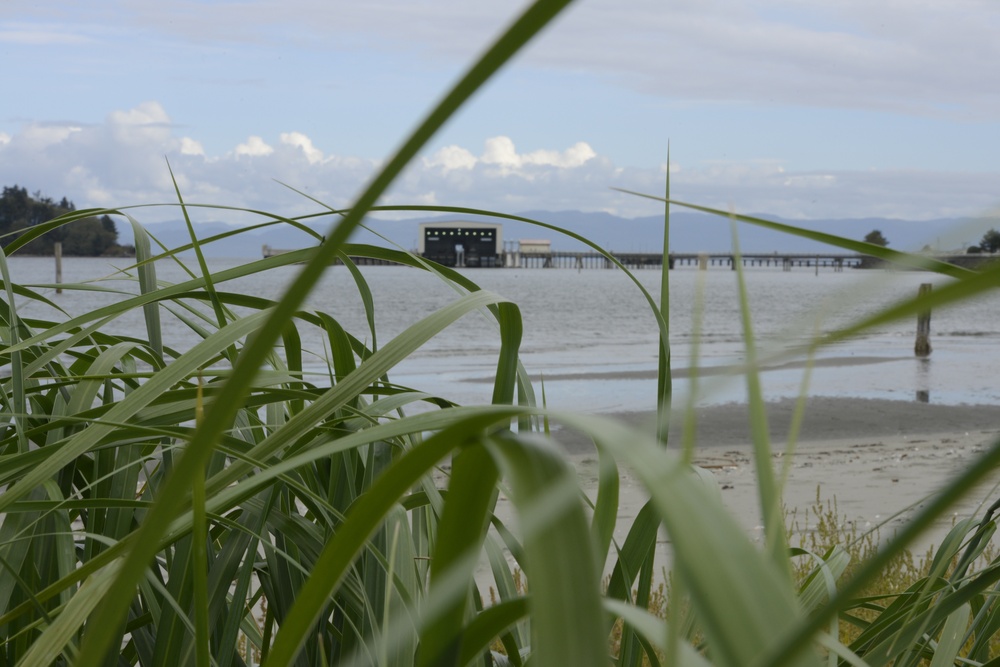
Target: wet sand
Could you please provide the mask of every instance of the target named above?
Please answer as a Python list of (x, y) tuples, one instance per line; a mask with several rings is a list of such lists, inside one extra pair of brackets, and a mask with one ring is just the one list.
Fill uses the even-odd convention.
[[(836, 500), (839, 515), (864, 531), (881, 525), (880, 534), (885, 539), (920, 507), (927, 497), (968, 465), (1000, 435), (1000, 407), (981, 405), (947, 406), (914, 402), (847, 398), (812, 398), (807, 401), (799, 437), (793, 452), (784, 494), (785, 505), (803, 523), (818, 495), (824, 501)], [(702, 408), (696, 411), (696, 463), (714, 473), (726, 505), (753, 538), (762, 533), (746, 406), (733, 404)], [(1000, 470), (970, 492), (930, 531), (913, 545), (918, 552), (939, 543), (954, 519), (977, 514), (1000, 496)], [(767, 404), (775, 471), (785, 466), (785, 448), (796, 401), (786, 400)], [(563, 431), (559, 435), (586, 486), (596, 485), (596, 464), (592, 444), (578, 435)], [(628, 470), (623, 470), (620, 516), (634, 516), (645, 502), (645, 494)], [(654, 414), (629, 414), (616, 417), (638, 426), (652, 428)], [(680, 428), (671, 429), (672, 443), (680, 443), (682, 434)]]
[[(988, 405), (943, 405), (921, 402), (832, 397), (814, 397), (806, 400), (801, 427), (797, 439), (800, 443), (837, 440), (842, 441), (876, 438), (923, 438), (930, 434), (983, 434), (1000, 433), (1000, 407)], [(749, 447), (749, 408), (744, 404), (726, 404), (696, 409), (694, 440), (700, 451), (705, 452), (721, 447)], [(767, 403), (770, 438), (776, 449), (784, 446), (796, 407), (794, 399)], [(587, 439), (568, 431), (560, 431), (557, 437), (572, 455), (593, 451), (593, 445)], [(627, 413), (613, 416), (632, 425), (652, 431), (655, 415), (650, 413)], [(682, 442), (684, 414), (675, 413), (671, 421), (670, 442), (675, 445)]]
[[(839, 516), (863, 532), (879, 527), (879, 536), (885, 540), (917, 510), (929, 495), (971, 463), (1000, 435), (1000, 407), (977, 405), (947, 406), (914, 402), (847, 398), (810, 398), (784, 487), (784, 503), (802, 529), (808, 529), (806, 523), (818, 495), (824, 501), (836, 501)], [(714, 473), (726, 505), (754, 540), (763, 536), (746, 406), (733, 404), (701, 408), (696, 411), (696, 464)], [(980, 515), (982, 508), (1000, 497), (1000, 470), (992, 473), (911, 547), (915, 554), (923, 554), (928, 547), (939, 544), (955, 518)], [(577, 433), (558, 428), (553, 435), (563, 445), (587, 493), (596, 496), (597, 464), (593, 443)], [(775, 471), (780, 471), (787, 463), (785, 448), (795, 402), (788, 400), (767, 404)], [(633, 518), (647, 500), (645, 491), (628, 469), (622, 467), (617, 540), (623, 541)], [(652, 432), (654, 414), (623, 414), (615, 417)], [(669, 560), (669, 536), (662, 536), (657, 558), (664, 566)], [(671, 443), (680, 443), (680, 427), (671, 429)], [(490, 577), (483, 568), (476, 576), (482, 583)], [(497, 513), (506, 514), (505, 499), (501, 499)]]
[[(768, 364), (764, 363), (756, 368), (760, 372), (795, 369), (861, 366), (899, 361), (899, 357), (885, 356), (839, 356), (813, 359), (809, 361), (799, 360)], [(568, 380), (610, 380), (657, 379), (659, 372), (655, 369), (643, 370), (613, 371), (599, 371), (572, 373), (553, 373), (531, 375), (532, 382)], [(746, 366), (721, 365), (719, 366), (703, 366), (696, 369), (681, 367), (671, 368), (671, 376), (675, 379), (695, 376), (702, 377), (726, 375), (733, 376), (740, 375), (746, 372)], [(479, 377), (463, 380), (469, 382), (479, 382), (492, 383), (492, 377)]]

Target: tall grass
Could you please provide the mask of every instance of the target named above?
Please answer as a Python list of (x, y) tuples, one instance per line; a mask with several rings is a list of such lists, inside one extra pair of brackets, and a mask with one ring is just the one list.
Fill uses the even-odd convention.
[[(1000, 616), (994, 602), (1000, 567), (968, 568), (995, 528), (992, 515), (958, 525), (927, 576), (884, 608), (857, 599), (865, 586), (964, 491), (1000, 460), (1000, 441), (930, 501), (900, 535), (847, 574), (842, 549), (814, 555), (817, 565), (803, 581), (793, 576), (780, 522), (768, 521), (767, 549), (753, 543), (723, 507), (711, 477), (664, 444), (670, 381), (667, 288), (660, 303), (644, 294), (660, 329), (659, 431), (649, 434), (597, 416), (557, 412), (538, 405), (518, 357), (523, 324), (517, 306), (456, 273), (400, 251), (346, 242), (391, 182), (453, 112), (565, 6), (546, 0), (528, 8), (454, 87), (418, 128), (317, 246), (213, 273), (200, 245), (223, 241), (228, 233), (162, 252), (138, 221), (142, 209), (107, 211), (130, 219), (136, 236), (135, 289), (112, 304), (79, 316), (62, 316), (41, 288), (15, 284), (6, 258), (34, 237), (95, 213), (85, 210), (52, 220), (13, 240), (0, 255), (3, 381), (0, 429), (0, 661), (6, 664), (149, 665), (468, 665), (504, 661), (516, 665), (676, 664), (683, 665), (954, 664), (986, 664)], [(500, 347), (491, 404), (462, 407), (391, 381), (393, 369), (433, 336), (477, 310), (494, 318)], [(378, 346), (369, 288), (349, 257), (372, 256), (433, 273), (456, 289), (455, 300)], [(359, 339), (331, 314), (304, 307), (309, 292), (335, 259), (352, 272), (373, 328)], [(971, 272), (922, 260), (923, 266), (957, 278), (924, 303), (906, 302), (823, 338), (822, 345), (929, 306), (970, 298), (997, 285), (1000, 267)], [(588, 507), (572, 469), (545, 432), (550, 419), (590, 435), (599, 450), (601, 471), (596, 500)], [(645, 609), (654, 585), (652, 554), (661, 528), (674, 547), (670, 612), (664, 620)], [(616, 542), (619, 464), (633, 468), (650, 496), (622, 542)], [(231, 281), (299, 264), (297, 279), (274, 302), (227, 289)], [(781, 488), (769, 470), (766, 428), (753, 426), (763, 515), (779, 517)], [(327, 374), (322, 381), (304, 372), (306, 330), (318, 332), (327, 345)], [(861, 603), (876, 611), (850, 646), (840, 641), (836, 619)], [(158, 280), (157, 266), (193, 248), (198, 269), (176, 285)], [(896, 261), (919, 261), (890, 250), (808, 232), (785, 230)], [(471, 575), (482, 554), (491, 563), (497, 602), (487, 606)], [(165, 336), (164, 318), (180, 319), (199, 342), (183, 350)], [(143, 312), (144, 337), (116, 334), (116, 322), (135, 310)], [(247, 226), (303, 223), (277, 215), (246, 210)], [(510, 495), (518, 526), (505, 525), (494, 511), (500, 492)], [(609, 655), (608, 635), (617, 621), (624, 621), (620, 656)], [(505, 551), (525, 574), (528, 588), (516, 585)], [(753, 370), (748, 385), (756, 414), (763, 414)], [(605, 587), (600, 568), (610, 553), (615, 566)], [(178, 192), (178, 208), (190, 225), (192, 210)], [(506, 657), (489, 651), (498, 639)], [(774, 224), (736, 215), (748, 224)], [(102, 289), (82, 283), (64, 289)]]

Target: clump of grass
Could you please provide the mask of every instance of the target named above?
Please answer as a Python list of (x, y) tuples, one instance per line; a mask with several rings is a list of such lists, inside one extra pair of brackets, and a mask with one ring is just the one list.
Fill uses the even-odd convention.
[[(908, 618), (920, 618), (921, 607), (933, 608), (934, 597), (945, 597), (951, 586), (958, 588), (980, 578), (995, 580), (998, 551), (991, 542), (978, 542), (973, 532), (974, 524), (955, 525), (940, 549), (931, 546), (921, 555), (904, 548), (896, 550), (876, 575), (866, 580), (866, 584), (844, 608), (837, 624), (839, 642), (862, 656), (877, 645), (878, 629)], [(836, 497), (823, 501), (818, 487), (816, 498), (806, 512), (805, 525), (799, 525), (794, 511), (789, 514), (789, 536), (797, 541), (793, 567), (795, 578), (803, 591), (821, 575), (830, 562), (839, 559), (846, 560), (838, 576), (846, 580), (856, 576), (879, 554), (883, 542), (879, 526), (864, 532), (839, 512)], [(981, 608), (977, 619), (958, 624), (965, 634), (964, 641), (952, 645), (956, 655), (1000, 656), (1000, 639), (993, 624), (981, 625), (981, 620), (992, 605), (991, 595), (980, 600)], [(980, 525), (990, 534), (995, 529), (988, 513)], [(932, 655), (926, 646), (906, 648), (918, 654)]]
[[(805, 522), (800, 525), (797, 518), (797, 509), (787, 515), (789, 526), (789, 540), (798, 547), (813, 554), (823, 554), (838, 546), (843, 547), (850, 556), (851, 562), (844, 574), (849, 577), (860, 564), (868, 560), (878, 552), (883, 538), (879, 525), (863, 532), (855, 522), (839, 512), (836, 496), (823, 501), (819, 486), (813, 503), (805, 509)], [(928, 574), (935, 548), (931, 545), (923, 555), (916, 555), (909, 549), (903, 549), (893, 558), (877, 580), (871, 582), (865, 589), (866, 594), (887, 594), (904, 589), (915, 580)], [(802, 581), (816, 566), (803, 556), (796, 559), (793, 571), (798, 581)]]
[[(652, 589), (646, 592), (646, 611), (653, 617), (666, 622), (669, 608), (669, 592), (668, 583), (659, 580)], [(609, 654), (616, 659), (621, 659), (625, 629), (625, 622), (621, 619), (616, 619), (609, 634)], [(661, 664), (666, 660), (663, 650), (655, 650), (652, 655), (645, 652), (641, 653), (641, 663), (642, 667), (648, 667), (654, 664)], [(633, 599), (640, 598), (639, 590), (635, 589), (633, 593)]]
[[(824, 501), (818, 488), (812, 504), (805, 509), (804, 523), (799, 524), (796, 508), (787, 515), (789, 530), (789, 541), (804, 553), (793, 558), (793, 575), (800, 586), (816, 573), (816, 558), (831, 553), (838, 548), (843, 549), (849, 561), (841, 576), (847, 578), (856, 574), (860, 566), (878, 553), (882, 539), (880, 527), (864, 531), (860, 530), (856, 522), (848, 519), (839, 512), (836, 496)], [(929, 574), (934, 552), (931, 546), (924, 555), (916, 555), (909, 549), (902, 549), (892, 557), (878, 576), (871, 579), (857, 596), (869, 602), (851, 612), (865, 623), (869, 623), (879, 615), (874, 605), (887, 606), (901, 593)], [(840, 623), (840, 641), (847, 645), (851, 644), (860, 633), (859, 624), (846, 621)]]

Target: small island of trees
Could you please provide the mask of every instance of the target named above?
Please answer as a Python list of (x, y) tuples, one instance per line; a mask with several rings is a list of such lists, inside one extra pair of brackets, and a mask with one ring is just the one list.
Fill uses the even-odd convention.
[(988, 253), (992, 254), (1000, 251), (1000, 232), (993, 228), (985, 233), (978, 245), (970, 246), (966, 251), (971, 254), (978, 253)]
[[(117, 231), (114, 221), (107, 215), (80, 219), (44, 235), (32, 241), (19, 250), (18, 254), (33, 255), (54, 255), (54, 243), (62, 242), (62, 254), (70, 256), (125, 256), (134, 255), (134, 247), (119, 245)], [(75, 205), (64, 197), (58, 202), (37, 192), (30, 196), (26, 188), (16, 185), (9, 187), (5, 186), (0, 197), (0, 246), (5, 247), (18, 236), (19, 232), (75, 210)]]
[(866, 235), (864, 239), (865, 242), (885, 247), (889, 244), (888, 240), (879, 229), (876, 229)]

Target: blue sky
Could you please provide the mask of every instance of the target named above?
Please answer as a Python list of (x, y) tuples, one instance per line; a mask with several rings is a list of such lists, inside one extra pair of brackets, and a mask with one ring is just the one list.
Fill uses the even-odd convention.
[[(674, 194), (697, 203), (796, 218), (883, 216), (914, 219), (979, 215), (1000, 204), (1000, 4), (990, 0), (917, 1), (825, 0), (579, 0), (452, 121), (386, 198), (387, 203), (435, 203), (501, 210), (603, 210), (628, 217), (656, 213), (654, 204), (614, 192), (611, 187), (661, 193), (667, 141), (672, 145)], [(6, 66), (0, 105), (0, 184), (17, 184), (88, 207), (172, 201), (167, 157), (189, 201), (264, 208), (291, 215), (316, 208), (274, 181), (285, 182), (335, 206), (347, 206), (371, 174), (475, 55), (524, 5), (514, 0), (372, 0), (245, 0), (241, 2), (114, 0), (5, 0), (0, 6), (0, 57)], [(170, 210), (148, 210), (143, 219), (176, 217)]]

